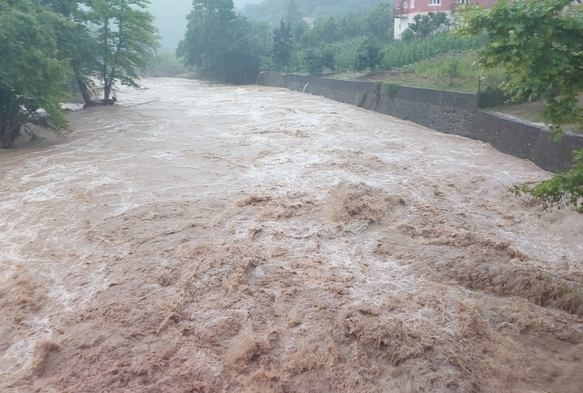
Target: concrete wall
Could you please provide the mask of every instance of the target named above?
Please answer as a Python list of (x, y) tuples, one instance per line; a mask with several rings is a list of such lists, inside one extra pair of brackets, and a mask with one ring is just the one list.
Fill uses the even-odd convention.
[(553, 172), (560, 172), (572, 167), (572, 150), (583, 149), (583, 135), (568, 133), (557, 143), (551, 141), (548, 129), (485, 111), (477, 109), (477, 96), (472, 94), (402, 86), (394, 87), (373, 82), (345, 81), (331, 79), (294, 75), (284, 75), (272, 72), (259, 74), (258, 84), (269, 86), (280, 87), (326, 97), (338, 101), (378, 112), (416, 123), (440, 132), (458, 135), (485, 142), (502, 152), (521, 158), (530, 160), (543, 169)]

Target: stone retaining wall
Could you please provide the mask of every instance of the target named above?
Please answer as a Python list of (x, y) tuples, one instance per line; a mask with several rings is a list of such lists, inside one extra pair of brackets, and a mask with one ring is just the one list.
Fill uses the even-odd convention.
[(440, 132), (458, 135), (485, 142), (504, 153), (530, 160), (543, 169), (553, 172), (565, 171), (572, 166), (572, 151), (583, 148), (583, 136), (570, 133), (565, 134), (560, 142), (551, 142), (549, 129), (482, 110), (477, 109), (477, 96), (473, 94), (403, 86), (394, 86), (372, 82), (346, 81), (289, 74), (285, 75), (273, 72), (262, 72), (258, 78), (258, 84), (267, 86), (280, 87), (326, 97), (338, 101), (378, 112), (416, 123)]

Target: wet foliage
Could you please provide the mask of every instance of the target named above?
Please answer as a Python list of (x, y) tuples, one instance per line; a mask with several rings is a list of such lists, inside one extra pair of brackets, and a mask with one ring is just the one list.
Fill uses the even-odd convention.
[[(113, 95), (116, 83), (136, 87), (140, 71), (146, 67), (156, 44), (156, 38), (152, 15), (142, 10), (150, 3), (145, 0), (58, 0), (1, 0), (0, 7), (0, 136), (2, 147), (10, 148), (25, 124), (34, 124), (58, 130), (67, 126), (61, 110), (61, 100), (69, 94), (67, 82), (73, 74), (86, 105), (109, 104), (115, 101)], [(96, 100), (96, 86), (104, 93), (103, 100)]]
[(201, 77), (215, 80), (226, 83), (242, 84), (255, 82), (261, 67), (261, 57), (266, 49), (261, 43), (260, 35), (256, 31), (255, 26), (244, 17), (234, 12), (234, 5), (232, 0), (198, 0), (193, 3), (194, 8), (188, 16), (188, 26), (184, 40), (180, 42), (176, 56), (183, 57), (186, 63), (196, 67)]
[[(551, 128), (553, 139), (561, 139), (563, 125), (576, 123), (583, 124), (583, 106), (579, 97), (583, 89), (583, 11), (580, 0), (545, 0), (534, 2), (523, 0), (500, 1), (489, 12), (471, 7), (464, 15), (464, 23), (460, 33), (470, 36), (486, 33), (490, 40), (481, 52), (480, 63), (487, 68), (502, 66), (509, 77), (505, 85), (505, 92), (512, 100), (545, 99), (547, 104), (542, 113), (544, 121)], [(570, 171), (533, 186), (525, 184), (513, 188), (515, 193), (531, 195), (540, 202), (544, 210), (556, 207), (570, 207), (583, 214), (581, 199), (583, 195), (583, 151), (578, 151), (575, 157), (578, 162)]]
[(66, 123), (60, 109), (60, 99), (63, 94), (60, 83), (65, 78), (67, 70), (67, 60), (62, 58), (59, 54), (55, 30), (66, 25), (67, 21), (57, 15), (29, 0), (0, 0), (0, 141), (3, 148), (10, 148), (15, 140), (19, 137), (21, 128), (28, 122), (56, 129), (65, 127)]

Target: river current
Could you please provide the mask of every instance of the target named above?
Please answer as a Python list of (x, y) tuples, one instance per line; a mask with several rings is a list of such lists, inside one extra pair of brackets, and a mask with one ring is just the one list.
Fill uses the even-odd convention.
[(142, 90), (123, 90), (115, 107), (89, 109), (70, 113), (71, 132), (65, 137), (0, 153), (0, 392), (579, 392), (583, 382), (583, 219), (567, 210), (544, 213), (528, 199), (513, 197), (507, 189), (517, 182), (542, 180), (551, 176), (530, 162), (502, 154), (487, 144), (433, 131), (414, 124), (322, 98), (281, 89), (255, 86), (231, 87), (178, 79), (149, 79)]

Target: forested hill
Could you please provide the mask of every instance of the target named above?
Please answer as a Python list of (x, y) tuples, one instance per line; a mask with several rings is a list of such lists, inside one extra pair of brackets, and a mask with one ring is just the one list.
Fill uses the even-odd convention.
[[(341, 17), (350, 13), (366, 13), (381, 3), (383, 0), (294, 0), (301, 17), (324, 18), (332, 16), (337, 17)], [(243, 10), (243, 14), (247, 16), (252, 20), (263, 21), (268, 21), (272, 26), (276, 26), (279, 22), (286, 14), (290, 0), (265, 0), (258, 4), (247, 4)]]

